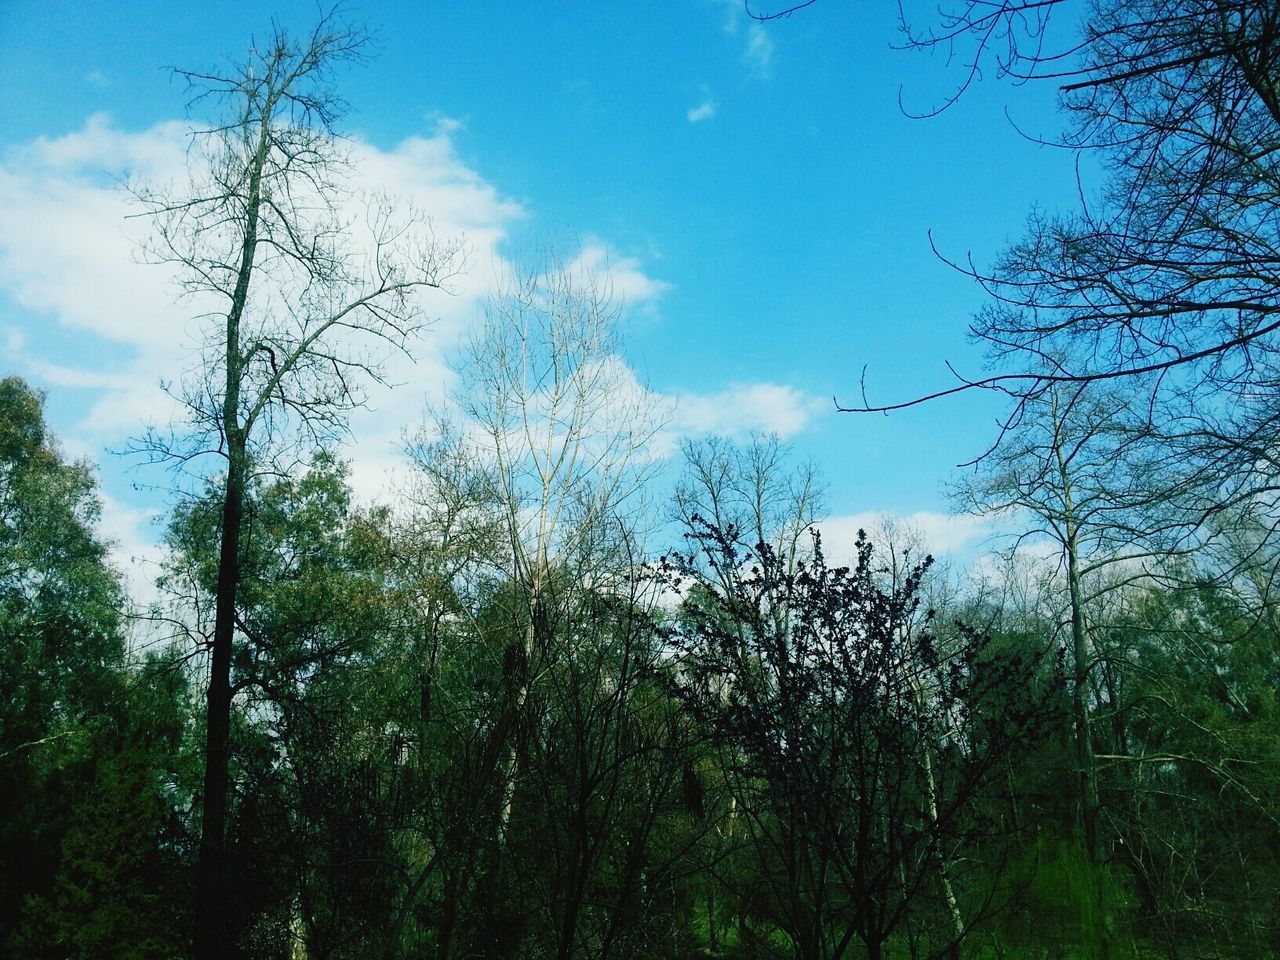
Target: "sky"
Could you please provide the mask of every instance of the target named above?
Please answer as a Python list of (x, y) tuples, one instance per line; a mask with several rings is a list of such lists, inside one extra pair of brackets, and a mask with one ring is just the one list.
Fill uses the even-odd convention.
[[(415, 362), (394, 365), (395, 389), (370, 393), (370, 410), (353, 417), (349, 448), (357, 491), (376, 498), (382, 478), (400, 463), (400, 438), (451, 385), (450, 360), (502, 268), (552, 246), (606, 272), (627, 310), (625, 359), (648, 390), (672, 407), (668, 438), (776, 432), (819, 466), (830, 486), (831, 529), (843, 535), (883, 512), (919, 525), (934, 551), (959, 553), (979, 542), (984, 524), (951, 514), (944, 485), (994, 438), (1000, 403), (990, 396), (967, 395), (886, 416), (838, 413), (834, 402), (857, 403), (864, 369), (871, 401), (897, 401), (955, 384), (945, 364), (978, 375), (984, 359), (965, 331), (983, 293), (935, 254), (985, 264), (1019, 235), (1029, 212), (1068, 209), (1076, 197), (1074, 157), (1034, 141), (1061, 130), (1052, 90), (984, 77), (938, 117), (914, 119), (951, 94), (961, 74), (944, 56), (900, 50), (896, 4), (825, 0), (788, 18), (763, 24), (749, 19), (739, 0), (667, 0), (661, 3), (582, 2), (349, 3), (347, 17), (371, 28), (370, 58), (338, 73), (360, 185), (403, 197), (431, 215), (438, 236), (466, 237), (469, 271), (426, 308), (436, 321), (415, 348)], [(119, 184), (129, 178), (165, 183), (184, 175), (186, 132), (200, 117), (171, 68), (205, 69), (239, 62), (272, 22), (303, 30), (315, 19), (315, 3), (3, 0), (0, 11), (0, 365), (47, 392), (47, 415), (66, 453), (96, 462), (105, 502), (102, 525), (123, 561), (155, 559), (169, 476), (117, 452), (170, 409), (158, 385), (190, 366), (201, 323), (174, 295), (173, 276), (137, 256), (146, 230)]]

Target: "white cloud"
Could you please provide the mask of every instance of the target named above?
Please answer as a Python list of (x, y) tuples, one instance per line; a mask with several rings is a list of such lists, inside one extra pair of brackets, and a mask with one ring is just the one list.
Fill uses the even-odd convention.
[(568, 275), (587, 282), (596, 281), (602, 283), (615, 299), (625, 306), (635, 306), (657, 300), (670, 286), (665, 282), (648, 276), (643, 270), (640, 261), (633, 257), (621, 256), (614, 252), (601, 239), (589, 237), (583, 244), (577, 257), (564, 266)]
[[(5, 317), (5, 340), (28, 375), (45, 384), (89, 389), (88, 414), (66, 439), (84, 448), (119, 447), (149, 422), (163, 426), (177, 409), (159, 387), (159, 380), (174, 381), (195, 365), (208, 321), (195, 319), (204, 308), (198, 302), (175, 303), (174, 270), (138, 262), (138, 243), (150, 227), (145, 220), (127, 218), (138, 211), (119, 184), (125, 175), (162, 186), (187, 182), (188, 125), (169, 121), (141, 131), (123, 130), (101, 113), (65, 136), (37, 139), (0, 155), (0, 287), (19, 308)], [(469, 269), (451, 282), (449, 292), (428, 291), (419, 301), (427, 325), (413, 346), (414, 359), (398, 355), (385, 357), (384, 372), (397, 389), (370, 388), (368, 409), (352, 418), (357, 460), (366, 445), (377, 460), (393, 448), (401, 427), (420, 416), (425, 393), (436, 392), (449, 376), (443, 357), (478, 311), (476, 305), (505, 266), (497, 247), (524, 210), (459, 158), (452, 139), (460, 124), (437, 117), (431, 134), (409, 136), (388, 151), (356, 140), (351, 146), (353, 199), (342, 213), (357, 226), (365, 222), (361, 197), (388, 195), (430, 217), (433, 235), (446, 242), (463, 237), (470, 252)], [(640, 300), (661, 288), (644, 276), (635, 260), (616, 263), (622, 289)], [(77, 343), (76, 349), (51, 352), (45, 331), (51, 323), (61, 329), (60, 341)], [(129, 359), (106, 366), (98, 358), (108, 349)]]
[(991, 532), (991, 522), (986, 518), (970, 515), (920, 511), (904, 515), (869, 511), (827, 518), (818, 525), (831, 558), (841, 557), (843, 562), (852, 556), (852, 549), (858, 530), (864, 530), (874, 540), (878, 532), (888, 528), (894, 531), (898, 547), (911, 546), (920, 554), (955, 555), (974, 545)]
[(677, 433), (690, 435), (711, 434), (740, 438), (752, 432), (776, 433), (784, 439), (799, 433), (807, 428), (813, 419), (828, 407), (829, 402), (793, 387), (771, 383), (739, 384), (711, 394), (683, 393), (674, 396), (675, 410), (672, 426)]
[(0, 163), (0, 284), (22, 308), (54, 318), (62, 327), (169, 355), (176, 342), (171, 292), (166, 285), (168, 274), (136, 263), (137, 222), (124, 219), (134, 210), (108, 174), (129, 170), (158, 181), (170, 180), (182, 172), (185, 141), (178, 124), (163, 124), (135, 136), (113, 129), (107, 117), (97, 114), (78, 132), (51, 140), (42, 138), (7, 154)]
[[(188, 137), (184, 123), (162, 123), (141, 131), (125, 131), (100, 114), (66, 136), (38, 139), (0, 155), (0, 288), (18, 308), (0, 318), (0, 342), (7, 344), (17, 365), (39, 385), (82, 390), (85, 413), (73, 429), (59, 428), (67, 448), (97, 459), (104, 448), (121, 449), (149, 423), (164, 428), (178, 413), (176, 404), (159, 386), (161, 380), (173, 382), (197, 365), (201, 345), (215, 321), (200, 318), (201, 304), (175, 302), (175, 273), (168, 268), (138, 262), (137, 245), (148, 229), (147, 221), (125, 219), (137, 210), (118, 185), (123, 174), (163, 185), (187, 183)], [(467, 270), (450, 281), (448, 292), (426, 291), (419, 304), (428, 323), (412, 346), (412, 358), (396, 353), (382, 357), (382, 370), (392, 388), (369, 387), (367, 406), (350, 416), (351, 483), (359, 499), (386, 497), (407, 475), (399, 444), (402, 432), (420, 422), (427, 400), (439, 404), (454, 378), (446, 360), (480, 312), (480, 301), (513, 271), (501, 249), (509, 230), (527, 212), (458, 156), (453, 137), (463, 128), (450, 118), (436, 117), (428, 131), (385, 149), (357, 140), (350, 144), (353, 199), (341, 212), (354, 225), (365, 223), (359, 197), (386, 194), (430, 217), (434, 234), (445, 242), (462, 236), (469, 251)], [(137, 602), (153, 600), (160, 548), (155, 545), (154, 511), (131, 508), (109, 494), (122, 483), (114, 464), (105, 479), (101, 533), (116, 543), (111, 552)], [(646, 307), (658, 301), (669, 285), (647, 273), (639, 259), (617, 253), (601, 238), (587, 238), (567, 268), (598, 276), (624, 305)], [(619, 412), (651, 402), (669, 407), (669, 398), (649, 392), (619, 358), (620, 387), (610, 400)], [(752, 421), (787, 419), (786, 412), (765, 413), (766, 397), (756, 397), (761, 411)], [(703, 430), (717, 418), (705, 412), (695, 419)], [(719, 428), (737, 430), (730, 417), (720, 416)], [(53, 341), (77, 345), (72, 349), (49, 347)]]
[(105, 494), (100, 494), (102, 508), (97, 527), (97, 534), (109, 545), (111, 561), (123, 576), (130, 599), (136, 604), (144, 607), (156, 598), (155, 580), (159, 573), (164, 549), (157, 544), (154, 530), (160, 511), (153, 508), (136, 508), (128, 506)]
[(100, 70), (95, 69), (86, 74), (84, 78), (85, 82), (95, 87), (104, 88), (110, 85), (110, 79)]
[(718, 104), (710, 94), (705, 93), (699, 104), (687, 110), (686, 116), (689, 123), (695, 124), (713, 117), (717, 112)]

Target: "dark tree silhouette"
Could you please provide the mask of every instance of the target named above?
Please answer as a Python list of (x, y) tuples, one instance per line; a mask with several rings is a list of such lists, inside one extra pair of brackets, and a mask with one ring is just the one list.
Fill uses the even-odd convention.
[[(812, 558), (791, 566), (767, 544), (746, 550), (733, 533), (702, 523), (691, 536), (713, 574), (690, 556), (668, 558), (662, 572), (669, 584), (688, 590), (670, 641), (678, 653), (674, 690), (722, 748), (722, 760), (758, 861), (768, 918), (789, 936), (797, 958), (839, 960), (856, 937), (872, 959), (881, 957), (886, 943), (933, 900), (954, 899), (951, 866), (958, 852), (990, 829), (973, 805), (994, 767), (1032, 739), (1046, 703), (1032, 679), (1032, 663), (1013, 655), (996, 656), (984, 635), (963, 629), (945, 651), (932, 630), (932, 612), (921, 609), (920, 586), (930, 561), (918, 564), (898, 583), (882, 584), (869, 540), (860, 535), (855, 568), (828, 567), (815, 534)], [(935, 955), (955, 952), (966, 931), (963, 920), (958, 930), (941, 928), (934, 936)]]
[(246, 490), (256, 463), (270, 463), (270, 446), (284, 430), (300, 428), (314, 439), (342, 430), (344, 412), (361, 402), (360, 381), (379, 377), (378, 368), (350, 347), (352, 335), (405, 350), (420, 322), (414, 291), (439, 285), (455, 266), (457, 249), (436, 244), (418, 217), (382, 201), (368, 211), (369, 236), (353, 236), (340, 205), (345, 200), (344, 163), (334, 128), (343, 107), (330, 85), (332, 68), (363, 54), (364, 34), (346, 27), (332, 10), (298, 38), (277, 26), (240, 69), (227, 73), (181, 72), (200, 101), (215, 104), (213, 125), (193, 135), (191, 184), (178, 196), (144, 187), (134, 191), (156, 228), (147, 254), (179, 268), (187, 295), (213, 300), (219, 324), (209, 335), (206, 362), (182, 394), (197, 441), (176, 445), (154, 436), (148, 448), (155, 456), (186, 458), (212, 449), (225, 460), (216, 601), (207, 702), (207, 739), (197, 911), (196, 955), (215, 959), (226, 955), (222, 911), (233, 660)]

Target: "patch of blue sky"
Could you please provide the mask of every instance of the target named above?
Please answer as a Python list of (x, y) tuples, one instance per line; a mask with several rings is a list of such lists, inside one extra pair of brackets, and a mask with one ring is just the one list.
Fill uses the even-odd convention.
[[(909, 119), (899, 104), (923, 111), (946, 97), (959, 81), (958, 64), (896, 50), (896, 5), (825, 2), (776, 24), (756, 25), (733, 0), (664, 3), (534, 4), (507, 1), (481, 4), (352, 3), (349, 12), (377, 35), (370, 63), (342, 69), (336, 79), (351, 110), (343, 129), (388, 157), (415, 136), (468, 192), (454, 190), (451, 203), (479, 205), (470, 226), (486, 237), (479, 259), (516, 256), (551, 243), (587, 245), (631, 271), (622, 291), (634, 294), (628, 356), (652, 390), (687, 401), (686, 432), (777, 426), (827, 473), (837, 515), (946, 513), (942, 485), (954, 467), (988, 445), (1001, 406), (991, 397), (967, 397), (884, 417), (835, 414), (831, 398), (857, 403), (864, 364), (872, 401), (898, 400), (952, 384), (944, 360), (973, 375), (981, 371), (982, 352), (965, 341), (965, 323), (982, 301), (980, 290), (933, 255), (929, 234), (946, 255), (984, 264), (1019, 233), (1030, 209), (1065, 210), (1076, 203), (1073, 156), (1040, 146), (1014, 129), (1051, 137), (1062, 128), (1051, 87), (982, 80), (948, 112), (929, 120)], [(258, 4), (229, 0), (215, 5), (10, 1), (0, 6), (1, 174), (19, 175), (29, 144), (85, 130), (94, 114), (125, 137), (183, 117), (187, 93), (165, 67), (203, 68), (240, 60), (253, 33), (266, 34), (270, 18)], [(160, 380), (174, 371), (148, 368), (140, 343), (20, 305), (10, 254), (24, 239), (12, 229), (0, 239), (2, 325), (25, 338), (21, 351), (0, 353), (0, 363), (47, 389), (56, 429), (80, 443), (101, 388), (46, 374), (54, 367)], [(109, 495), (138, 509), (124, 465), (103, 454), (103, 480)], [(405, 399), (384, 403), (384, 419), (413, 418), (429, 389), (409, 376)], [(278, 2), (274, 15), (283, 24), (306, 26), (317, 8), (309, 2)], [(473, 291), (459, 298), (444, 326), (456, 331), (476, 305)], [(118, 424), (99, 438), (99, 450), (120, 447), (124, 438)]]

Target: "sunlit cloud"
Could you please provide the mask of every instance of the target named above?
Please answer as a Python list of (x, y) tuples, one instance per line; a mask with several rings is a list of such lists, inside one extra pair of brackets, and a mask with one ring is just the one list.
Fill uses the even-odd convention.
[[(134, 179), (180, 190), (188, 178), (188, 125), (164, 122), (140, 131), (122, 130), (108, 115), (98, 114), (79, 129), (59, 137), (41, 137), (0, 156), (0, 288), (22, 311), (6, 320), (6, 341), (23, 347), (22, 370), (39, 385), (76, 387), (98, 392), (87, 400), (89, 412), (73, 431), (115, 448), (150, 422), (163, 426), (178, 410), (159, 386), (197, 365), (208, 322), (197, 318), (210, 304), (177, 301), (176, 269), (140, 262), (139, 245), (150, 227), (121, 184)], [(455, 278), (446, 292), (430, 291), (419, 304), (426, 327), (413, 345), (413, 356), (388, 355), (384, 367), (388, 381), (403, 389), (369, 389), (369, 412), (358, 413), (351, 424), (357, 443), (394, 444), (400, 425), (419, 414), (424, 393), (449, 375), (444, 355), (477, 312), (477, 302), (492, 286), (492, 273), (504, 263), (498, 248), (523, 210), (459, 158), (452, 138), (459, 125), (437, 117), (430, 133), (409, 136), (387, 151), (359, 141), (349, 144), (353, 173), (348, 221), (358, 222), (362, 198), (386, 194), (430, 217), (432, 232), (445, 243), (462, 238), (471, 254), (471, 269)], [(46, 327), (53, 325), (79, 346), (58, 356), (41, 354)], [(103, 369), (100, 356), (107, 344), (127, 357), (112, 369)]]
[(741, 441), (754, 433), (773, 433), (786, 440), (808, 429), (816, 417), (828, 408), (830, 402), (791, 386), (764, 382), (760, 383), (736, 383), (713, 393), (677, 392), (668, 396), (670, 416), (658, 442), (662, 455), (673, 455), (681, 439), (713, 435)]
[(646, 274), (638, 258), (624, 256), (612, 251), (606, 243), (598, 238), (588, 237), (575, 258), (565, 266), (566, 273), (580, 283), (600, 283), (616, 302), (623, 307), (634, 306), (657, 300), (669, 288), (669, 284)]

